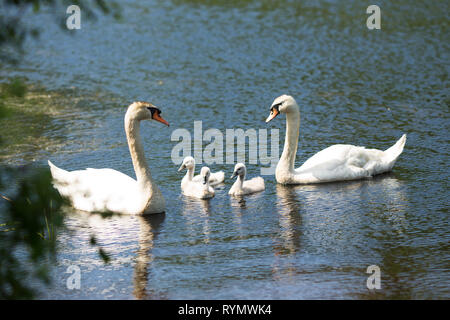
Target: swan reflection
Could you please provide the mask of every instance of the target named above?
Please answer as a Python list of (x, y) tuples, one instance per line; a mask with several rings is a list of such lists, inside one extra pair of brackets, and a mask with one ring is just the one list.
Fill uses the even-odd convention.
[[(251, 229), (254, 227), (254, 222), (249, 222), (255, 219), (260, 222), (258, 217), (259, 209), (264, 197), (264, 193), (260, 192), (249, 195), (241, 196), (229, 196), (229, 203), (233, 213), (230, 217), (234, 225), (234, 229), (238, 234), (241, 239), (245, 239), (249, 225), (247, 224), (252, 223)], [(244, 216), (248, 214), (248, 218)], [(256, 214), (256, 217), (251, 217)]]
[(247, 209), (245, 197), (229, 197), (230, 201), (230, 204), (234, 212), (239, 215), (242, 215), (243, 211), (244, 211)]
[(294, 256), (309, 260), (313, 259), (318, 265), (328, 265), (332, 261), (338, 260), (347, 261), (370, 261), (383, 265), (384, 255), (391, 250), (384, 247), (385, 240), (390, 244), (398, 236), (402, 235), (408, 228), (407, 216), (408, 200), (401, 182), (391, 174), (359, 181), (313, 185), (286, 186), (282, 185), (276, 186), (278, 220), (279, 224), (279, 236), (275, 240), (274, 253), (276, 258), (273, 267), (274, 277), (302, 272), (299, 262), (288, 258)]
[(257, 208), (256, 204), (264, 199), (265, 194), (261, 192), (260, 192), (248, 195), (237, 196), (237, 195), (233, 196), (229, 196), (229, 201), (234, 213), (238, 215), (242, 215), (243, 214), (248, 210), (252, 211), (256, 208)]
[(393, 231), (401, 235), (408, 226), (405, 215), (408, 201), (400, 182), (391, 175), (383, 175), (372, 179), (358, 181), (313, 185), (287, 186), (277, 185), (276, 190), (278, 199), (277, 204), (279, 215), (281, 245), (286, 252), (294, 252), (298, 250), (301, 242), (306, 242), (308, 247), (314, 247), (314, 252), (333, 252), (338, 254), (348, 252), (350, 247), (356, 243), (362, 246), (368, 241), (368, 237), (375, 237), (379, 232)]
[(210, 243), (210, 225), (209, 221), (210, 207), (211, 207), (210, 202), (212, 200), (204, 200), (185, 196), (181, 196), (183, 204), (182, 209), (182, 214), (186, 220), (186, 226), (188, 234), (190, 239), (196, 239), (200, 233), (204, 243)]
[[(134, 263), (133, 292), (136, 299), (160, 299), (162, 295), (154, 290), (149, 290), (148, 286), (153, 258), (152, 250), (160, 228), (165, 218), (165, 214), (155, 214), (142, 216), (116, 215), (108, 218), (104, 218), (100, 215), (96, 214), (86, 214), (86, 212), (79, 212), (76, 216), (72, 216), (72, 223), (83, 224), (90, 228), (89, 232), (96, 237), (98, 245), (102, 247), (111, 258), (110, 264), (114, 266), (121, 265), (125, 263)], [(96, 254), (94, 260), (88, 260), (84, 257), (84, 263), (83, 268), (90, 270), (96, 265), (102, 265), (102, 263)], [(117, 290), (113, 285), (106, 290), (113, 291)], [(85, 240), (80, 238), (80, 247), (82, 247)], [(98, 247), (90, 247), (89, 250), (94, 251)], [(139, 230), (138, 234), (135, 233)]]
[(147, 288), (149, 279), (149, 271), (153, 258), (152, 250), (154, 246), (154, 242), (157, 236), (159, 229), (165, 218), (165, 214), (156, 214), (152, 215), (140, 216), (138, 218), (140, 224), (139, 239), (139, 247), (137, 251), (136, 263), (134, 270), (134, 294), (137, 299), (144, 299), (159, 298), (159, 296), (155, 296), (154, 292), (148, 292)]
[(295, 187), (278, 184), (276, 186), (277, 199), (278, 197), (277, 207), (279, 215), (280, 237), (280, 242), (277, 250), (277, 254), (289, 254), (294, 253), (300, 249), (300, 240), (301, 232), (300, 230), (302, 222), (301, 217), (301, 212), (302, 206), (298, 199), (295, 191)]

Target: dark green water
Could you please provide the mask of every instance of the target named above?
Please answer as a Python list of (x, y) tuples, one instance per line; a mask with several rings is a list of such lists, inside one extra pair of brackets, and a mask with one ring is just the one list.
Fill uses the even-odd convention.
[[(82, 30), (62, 32), (48, 15), (31, 16), (30, 23), (43, 26), (40, 40), (27, 41), (25, 59), (17, 66), (2, 65), (0, 77), (21, 76), (46, 88), (33, 98), (45, 111), (40, 117), (26, 109), (16, 124), (2, 120), (1, 136), (6, 138), (0, 153), (2, 162), (15, 165), (32, 162), (44, 166), (47, 159), (68, 170), (108, 167), (134, 175), (123, 130), (123, 116), (127, 105), (135, 100), (147, 100), (162, 108), (171, 128), (144, 122), (142, 134), (152, 173), (166, 199), (167, 214), (149, 217), (116, 217), (108, 220), (69, 209), (68, 232), (61, 235), (58, 264), (53, 271), (53, 286), (42, 289), (42, 298), (258, 299), (389, 298), (450, 298), (450, 238), (448, 218), (449, 161), (449, 1), (380, 1), (382, 30), (367, 30), (367, 3), (359, 1), (207, 1), (168, 1), (123, 1), (122, 21), (102, 17), (96, 22), (82, 20)], [(217, 190), (211, 201), (197, 201), (180, 196), (181, 175), (169, 156), (176, 143), (169, 139), (173, 130), (184, 127), (193, 133), (194, 121), (203, 120), (203, 130), (214, 127), (224, 132), (229, 128), (280, 128), (280, 152), (284, 141), (284, 119), (277, 119), (266, 125), (263, 121), (274, 98), (285, 93), (295, 97), (300, 106), (302, 119), (296, 167), (302, 164), (309, 156), (334, 143), (346, 143), (386, 149), (405, 133), (409, 134), (406, 146), (392, 173), (369, 180), (311, 186), (284, 187), (276, 184), (274, 176), (265, 176), (266, 191), (238, 202), (227, 195), (231, 180)], [(378, 265), (381, 270), (381, 290), (367, 290), (367, 266)], [(81, 290), (67, 290), (68, 265), (81, 267)], [(93, 232), (113, 261), (105, 267), (88, 239)], [(229, 178), (233, 165), (211, 165), (212, 170), (224, 170)], [(259, 165), (247, 165), (249, 176), (260, 175)], [(16, 130), (18, 123), (29, 130)]]

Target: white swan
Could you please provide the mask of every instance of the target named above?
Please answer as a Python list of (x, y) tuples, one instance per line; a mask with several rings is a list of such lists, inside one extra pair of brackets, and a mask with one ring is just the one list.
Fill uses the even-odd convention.
[(200, 181), (193, 181), (191, 180), (185, 181), (185, 183), (181, 185), (182, 193), (187, 196), (194, 197), (201, 199), (206, 199), (214, 197), (215, 193), (214, 189), (210, 185), (209, 181), (211, 175), (209, 167), (202, 167), (200, 174)]
[[(187, 169), (186, 175), (183, 178), (181, 182), (181, 187), (183, 190), (183, 185), (190, 181), (199, 182), (203, 179), (202, 178), (201, 175), (198, 175), (194, 176), (195, 166), (195, 160), (192, 156), (189, 156), (185, 157), (181, 165), (178, 170), (179, 171), (184, 170), (182, 169)], [(211, 173), (210, 176), (209, 182), (211, 186), (213, 186), (218, 185), (224, 181), (224, 172), (222, 171), (217, 171), (219, 172)]]
[(393, 167), (397, 159), (402, 152), (406, 141), (406, 133), (391, 147), (384, 151), (373, 149), (367, 149), (357, 146), (340, 144), (331, 146), (317, 153), (306, 161), (301, 167), (294, 169), (294, 162), (297, 151), (300, 121), (300, 112), (297, 104), (293, 97), (286, 95), (282, 95), (274, 100), (270, 109), (270, 114), (266, 121), (269, 122), (280, 113), (286, 113), (286, 133), (284, 149), (276, 168), (276, 179), (278, 183), (285, 184), (306, 184), (359, 179), (390, 171)]
[(246, 167), (243, 163), (239, 163), (235, 165), (233, 174), (231, 177), (231, 179), (237, 176), (237, 179), (229, 191), (229, 195), (238, 196), (250, 194), (258, 192), (265, 190), (264, 178), (260, 177), (256, 177), (246, 181), (245, 179), (246, 173)]
[(131, 156), (137, 180), (113, 169), (88, 169), (69, 172), (59, 168), (48, 161), (53, 179), (54, 186), (62, 196), (69, 198), (73, 206), (77, 209), (90, 212), (112, 212), (126, 214), (148, 214), (165, 212), (165, 201), (161, 192), (153, 180), (145, 158), (140, 136), (140, 121), (153, 119), (169, 126), (167, 122), (162, 118), (160, 109), (147, 102), (134, 102), (129, 106), (125, 116), (125, 130)]

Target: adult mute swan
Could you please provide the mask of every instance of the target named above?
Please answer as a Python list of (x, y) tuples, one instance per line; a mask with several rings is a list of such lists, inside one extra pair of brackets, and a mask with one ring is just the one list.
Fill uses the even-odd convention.
[(278, 183), (285, 184), (309, 184), (335, 181), (354, 180), (373, 176), (374, 175), (390, 171), (393, 167), (397, 159), (402, 152), (406, 141), (406, 133), (391, 147), (384, 151), (356, 146), (339, 144), (331, 146), (317, 153), (306, 161), (301, 167), (294, 169), (294, 162), (297, 151), (300, 122), (300, 114), (299, 107), (293, 97), (286, 95), (282, 95), (274, 100), (270, 109), (270, 114), (266, 121), (268, 122), (275, 118), (279, 113), (286, 113), (286, 132), (284, 148), (281, 156), (276, 168), (276, 179)]
[(214, 197), (215, 193), (214, 189), (209, 184), (211, 173), (209, 167), (202, 167), (200, 174), (200, 181), (195, 181), (189, 180), (185, 182), (185, 183), (181, 185), (182, 193), (187, 196), (194, 197), (201, 199), (206, 199)]
[[(184, 185), (190, 181), (199, 182), (203, 179), (202, 178), (201, 175), (198, 175), (194, 176), (195, 166), (195, 160), (192, 156), (188, 156), (186, 157), (185, 157), (181, 165), (178, 170), (179, 172), (183, 170), (183, 169), (187, 169), (186, 175), (183, 178), (181, 182), (181, 187), (183, 190), (183, 185)], [(211, 186), (214, 186), (223, 182), (224, 180), (224, 172), (222, 171), (217, 171), (219, 172), (211, 173), (210, 176), (209, 182)]]
[(62, 196), (67, 197), (76, 209), (91, 212), (111, 212), (125, 214), (148, 214), (165, 212), (165, 201), (161, 192), (153, 180), (145, 158), (140, 136), (140, 121), (153, 119), (169, 126), (168, 122), (161, 117), (161, 110), (148, 102), (134, 102), (129, 106), (125, 116), (125, 130), (133, 165), (137, 180), (113, 169), (88, 169), (69, 172), (59, 168), (48, 161), (53, 179), (54, 186)]
[(246, 167), (243, 163), (239, 163), (235, 165), (235, 167), (231, 179), (237, 176), (237, 179), (229, 191), (229, 195), (238, 196), (250, 194), (258, 192), (265, 190), (264, 178), (260, 177), (256, 177), (246, 181), (245, 179), (246, 173)]

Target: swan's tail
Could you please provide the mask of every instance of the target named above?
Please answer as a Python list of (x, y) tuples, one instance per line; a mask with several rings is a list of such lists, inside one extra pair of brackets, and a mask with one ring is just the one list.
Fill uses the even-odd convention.
[(388, 164), (389, 162), (391, 169), (395, 162), (402, 152), (403, 152), (404, 146), (406, 142), (406, 134), (403, 134), (401, 138), (391, 147), (384, 151), (384, 159)]
[(55, 182), (64, 182), (67, 180), (68, 172), (55, 166), (49, 159), (48, 161), (48, 165), (49, 165), (52, 177), (53, 178)]

